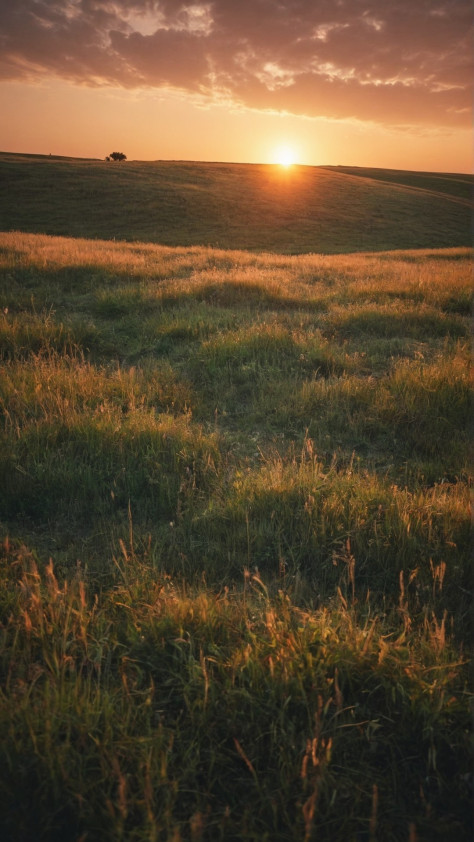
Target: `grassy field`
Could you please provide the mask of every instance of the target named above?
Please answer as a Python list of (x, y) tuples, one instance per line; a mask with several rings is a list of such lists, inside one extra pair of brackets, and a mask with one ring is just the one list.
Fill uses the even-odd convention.
[[(91, 842), (97, 840), (325, 842), (463, 842), (471, 839), (473, 791), (470, 648), (472, 639), (470, 486), (472, 390), (470, 381), (471, 251), (464, 247), (388, 251), (354, 254), (272, 254), (248, 250), (72, 238), (6, 231), (0, 234), (0, 837), (10, 842)], [(318, 171), (310, 176), (353, 185), (369, 176)], [(29, 209), (11, 209), (36, 227), (42, 199)], [(110, 178), (130, 178), (118, 165), (96, 163)], [(94, 224), (71, 214), (65, 227)], [(69, 167), (66, 161), (46, 161), (40, 167)], [(71, 161), (71, 180), (83, 164)]]
[(127, 162), (116, 164), (103, 161), (68, 159), (0, 153), (0, 229), (79, 237), (145, 241), (175, 246), (201, 245), (227, 249), (264, 250), (293, 254), (304, 252), (337, 253), (375, 250), (472, 246), (471, 213), (473, 175), (446, 175), (369, 169), (295, 166), (287, 170), (276, 165), (206, 164), (179, 162)]
[(419, 192), (428, 192), (444, 198), (449, 196), (467, 206), (472, 206), (473, 196), (474, 176), (457, 173), (436, 173), (394, 170), (388, 169), (338, 166), (325, 168), (341, 174), (367, 179), (372, 179), (403, 188), (410, 188)]

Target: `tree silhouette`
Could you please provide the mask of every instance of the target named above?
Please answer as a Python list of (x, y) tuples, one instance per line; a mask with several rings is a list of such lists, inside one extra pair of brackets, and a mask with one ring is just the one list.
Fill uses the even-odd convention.
[(127, 156), (123, 153), (121, 152), (112, 152), (108, 157), (109, 160), (117, 161), (121, 161), (126, 160)]

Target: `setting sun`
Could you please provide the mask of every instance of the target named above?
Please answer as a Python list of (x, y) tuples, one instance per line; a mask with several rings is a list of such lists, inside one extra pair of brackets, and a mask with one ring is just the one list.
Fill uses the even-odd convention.
[(290, 147), (286, 146), (282, 146), (277, 149), (275, 153), (275, 162), (280, 165), (284, 167), (289, 167), (295, 163), (296, 158), (294, 150)]

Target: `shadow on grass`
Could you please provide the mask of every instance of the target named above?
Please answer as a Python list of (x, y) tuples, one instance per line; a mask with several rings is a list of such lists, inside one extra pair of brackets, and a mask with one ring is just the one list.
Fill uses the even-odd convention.
[(244, 307), (277, 310), (289, 310), (293, 309), (312, 312), (324, 309), (327, 303), (325, 297), (308, 300), (289, 296), (284, 290), (273, 291), (271, 282), (267, 285), (264, 281), (260, 284), (234, 281), (229, 279), (220, 283), (198, 284), (194, 288), (172, 292), (164, 291), (161, 297), (162, 306), (175, 305), (187, 301), (205, 302), (220, 307)]
[(386, 338), (395, 338), (406, 337), (423, 341), (433, 338), (448, 336), (455, 338), (465, 337), (468, 333), (468, 326), (460, 319), (453, 316), (448, 316), (438, 311), (414, 310), (405, 309), (400, 312), (384, 312), (375, 308), (360, 308), (355, 311), (341, 311), (337, 313), (331, 313), (327, 320), (327, 326), (324, 330), (325, 335), (333, 336), (354, 337), (364, 334)]
[(39, 523), (66, 518), (72, 523), (85, 523), (125, 511), (131, 501), (138, 520), (168, 521), (176, 516), (184, 505), (190, 505), (194, 496), (213, 483), (219, 454), (215, 438), (205, 435), (184, 417), (156, 416), (153, 412), (133, 413), (128, 420), (119, 410), (110, 417), (80, 418), (66, 422), (39, 421), (22, 433), (22, 439), (5, 441), (1, 456), (4, 495), (1, 507), (2, 516), (6, 518), (29, 518)]

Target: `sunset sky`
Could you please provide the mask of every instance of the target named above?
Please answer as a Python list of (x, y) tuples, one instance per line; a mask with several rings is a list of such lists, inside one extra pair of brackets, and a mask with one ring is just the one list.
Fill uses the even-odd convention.
[(461, 172), (472, 171), (472, 0), (201, 0), (0, 0), (0, 150), (102, 158), (113, 150), (124, 151), (129, 159), (273, 162), (285, 146), (299, 163), (356, 165)]

